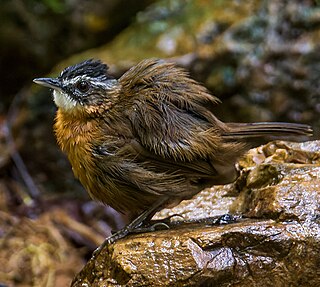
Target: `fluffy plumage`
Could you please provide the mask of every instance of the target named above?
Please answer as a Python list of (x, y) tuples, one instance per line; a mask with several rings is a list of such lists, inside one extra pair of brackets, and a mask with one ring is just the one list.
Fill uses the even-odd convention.
[[(279, 123), (226, 124), (217, 119), (212, 112), (212, 107), (219, 101), (201, 85), (189, 77), (184, 70), (164, 61), (151, 59), (143, 61), (130, 69), (117, 81), (107, 74), (107, 66), (98, 61), (87, 61), (65, 69), (59, 77), (56, 89), (76, 95), (69, 95), (78, 104), (74, 108), (66, 109), (62, 106), (58, 109), (55, 126), (55, 130), (59, 145), (68, 156), (76, 176), (85, 187), (92, 197), (134, 217), (152, 206), (149, 217), (163, 207), (176, 204), (184, 199), (188, 199), (206, 187), (232, 182), (236, 179), (235, 161), (259, 140), (266, 141), (271, 137), (281, 137), (291, 135), (299, 137), (311, 135), (311, 128), (307, 125)], [(79, 82), (84, 79), (89, 89), (81, 91)]]

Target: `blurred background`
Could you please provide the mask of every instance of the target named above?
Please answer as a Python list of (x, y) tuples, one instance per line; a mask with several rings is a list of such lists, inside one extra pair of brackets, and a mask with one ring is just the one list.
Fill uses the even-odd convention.
[(0, 218), (0, 286), (67, 286), (94, 250), (112, 230), (122, 227), (123, 217), (111, 209), (91, 201), (79, 183), (74, 178), (69, 163), (56, 144), (52, 129), (56, 109), (49, 91), (32, 84), (32, 78), (58, 74), (62, 68), (88, 58), (97, 58), (107, 63), (112, 74), (117, 77), (144, 58), (154, 57), (170, 59), (188, 70), (194, 78), (202, 83), (223, 102), (215, 108), (217, 116), (225, 121), (251, 122), (256, 121), (285, 121), (311, 124), (315, 130), (315, 138), (319, 137), (320, 86), (320, 2), (316, 0), (292, 1), (224, 0), (105, 0), (101, 1), (71, 0), (2, 0), (0, 10)]

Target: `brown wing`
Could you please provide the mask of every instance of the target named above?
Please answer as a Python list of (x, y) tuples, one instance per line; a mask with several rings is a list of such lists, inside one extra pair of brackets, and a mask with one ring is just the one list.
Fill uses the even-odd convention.
[(142, 146), (147, 150), (163, 158), (170, 159), (174, 161), (189, 162), (212, 159), (223, 151), (227, 155), (223, 160), (229, 162), (228, 154), (232, 154), (239, 150), (242, 145), (224, 143), (221, 137), (221, 133), (225, 125), (216, 118), (211, 111), (212, 106), (216, 104), (217, 100), (214, 96), (210, 95), (206, 89), (188, 76), (185, 71), (177, 67), (172, 64), (154, 60), (146, 60), (131, 69), (118, 80), (122, 86), (126, 101), (131, 101), (131, 106), (127, 113), (132, 123), (132, 127), (135, 136), (139, 139)]
[[(195, 194), (204, 188), (213, 185), (217, 173), (209, 161), (201, 160), (189, 163), (178, 161), (174, 161), (158, 156), (144, 148), (140, 143), (133, 139), (129, 141), (117, 138), (114, 142), (109, 141), (96, 146), (93, 151), (96, 167), (95, 181), (97, 186), (93, 187), (93, 193), (99, 192), (98, 196), (99, 200), (112, 206), (119, 211), (129, 211), (136, 214), (143, 210), (147, 209), (153, 203), (163, 196), (169, 195), (170, 201), (178, 203), (183, 199), (191, 198)], [(107, 190), (101, 192), (98, 190)], [(120, 198), (122, 200), (114, 200)]]

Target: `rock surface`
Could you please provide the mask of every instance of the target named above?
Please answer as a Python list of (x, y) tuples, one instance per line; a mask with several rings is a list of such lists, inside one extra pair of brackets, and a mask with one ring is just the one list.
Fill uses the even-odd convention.
[(225, 286), (320, 286), (319, 260), (320, 244), (320, 227), (319, 223), (320, 203), (320, 169), (319, 160), (320, 140), (301, 144), (293, 144), (284, 142), (272, 143), (252, 150), (239, 162), (240, 176), (234, 184), (223, 187), (214, 187), (211, 191), (207, 190), (200, 193), (193, 200), (185, 201), (175, 208), (164, 210), (156, 216), (160, 218), (177, 213), (182, 214), (185, 219), (199, 219), (214, 215), (208, 207), (212, 201), (212, 210), (219, 205), (220, 215), (228, 211), (237, 214), (243, 214), (245, 218), (239, 219), (233, 223), (218, 225), (208, 221), (204, 223), (186, 222), (174, 225), (171, 229), (132, 235), (104, 248), (96, 258), (92, 258), (74, 280), (72, 286)]

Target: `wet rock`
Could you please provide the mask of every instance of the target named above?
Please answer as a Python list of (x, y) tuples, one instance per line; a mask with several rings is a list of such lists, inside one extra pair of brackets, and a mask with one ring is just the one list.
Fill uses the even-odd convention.
[(150, 234), (135, 235), (120, 241), (104, 250), (95, 260), (90, 261), (75, 280), (72, 286), (231, 286), (303, 286), (317, 286), (320, 282), (320, 274), (317, 267), (318, 261), (320, 228), (318, 224), (302, 224), (295, 222), (284, 224), (269, 220), (265, 221), (246, 221), (225, 226), (192, 226), (177, 230), (163, 231)]
[[(96, 258), (92, 258), (74, 280), (72, 286), (225, 286), (318, 286), (320, 282), (319, 260), (320, 244), (320, 227), (319, 223), (320, 203), (320, 168), (319, 159), (320, 141), (301, 143), (274, 142), (252, 150), (239, 162), (240, 177), (233, 185), (217, 186), (199, 193), (194, 199), (183, 202), (175, 208), (164, 210), (157, 214), (157, 219), (177, 213), (190, 220), (174, 225), (171, 229), (147, 233), (131, 235), (104, 248)], [(220, 214), (227, 212), (243, 214), (243, 218), (232, 223), (220, 225), (209, 221), (198, 223), (193, 220)], [(213, 208), (220, 211), (212, 212)]]
[[(237, 210), (249, 217), (268, 218), (273, 218), (283, 220), (299, 220), (297, 221), (315, 220), (320, 211), (320, 164), (319, 160), (320, 152), (320, 141), (310, 141), (312, 142), (298, 143), (274, 142), (250, 151), (246, 157), (239, 164), (243, 167), (243, 172), (236, 184), (241, 187), (241, 195), (233, 204)], [(253, 163), (258, 157), (260, 164), (255, 167)]]
[(283, 220), (296, 220), (300, 221), (311, 220), (315, 220), (320, 212), (320, 165), (316, 166), (308, 164), (263, 164), (251, 170), (246, 177), (246, 184), (242, 191), (242, 195), (241, 200), (234, 203), (246, 217), (263, 218), (271, 218)]

